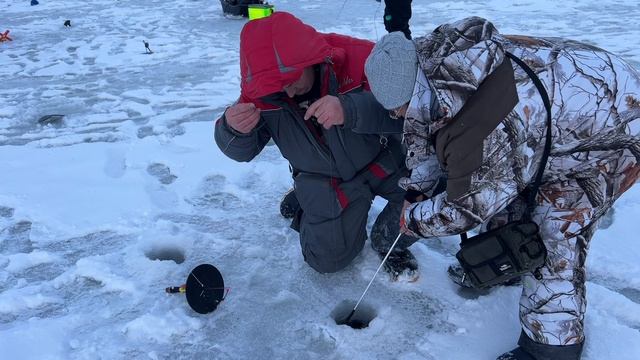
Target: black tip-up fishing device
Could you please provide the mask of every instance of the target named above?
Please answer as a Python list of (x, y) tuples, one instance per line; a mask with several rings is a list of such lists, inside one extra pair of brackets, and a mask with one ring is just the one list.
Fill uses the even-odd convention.
[(206, 314), (214, 311), (221, 302), (225, 299), (230, 289), (224, 287), (224, 281), (220, 272), (215, 266), (208, 264), (201, 264), (193, 269), (188, 276), (185, 284), (179, 286), (169, 287), (164, 290), (170, 294), (181, 293), (185, 293), (188, 304), (196, 312), (202, 314)]

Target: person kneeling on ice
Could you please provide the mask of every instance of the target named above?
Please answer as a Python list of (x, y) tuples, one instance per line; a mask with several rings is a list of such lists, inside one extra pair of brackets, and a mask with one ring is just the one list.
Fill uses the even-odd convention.
[[(376, 220), (371, 231), (371, 246), (383, 257), (399, 233), (399, 217), (403, 204), (404, 190), (398, 186), (398, 180), (408, 174), (404, 162), (404, 152), (399, 139), (403, 124), (390, 118), (388, 112), (379, 105), (370, 91), (364, 73), (364, 63), (374, 44), (368, 41), (335, 34), (321, 34), (289, 13), (277, 12), (269, 17), (248, 22), (240, 33), (241, 94), (239, 100), (227, 109), (215, 126), (215, 139), (220, 149), (229, 157), (237, 161), (248, 162), (258, 155), (271, 138), (291, 165), (294, 181), (294, 191), (285, 198), (293, 209), (289, 209), (293, 217), (292, 228), (300, 232), (300, 244), (305, 261), (318, 272), (329, 273), (343, 269), (356, 257), (365, 244), (368, 213), (375, 195), (389, 201)], [(417, 239), (403, 234), (387, 262), (387, 270), (396, 280), (399, 275), (410, 280), (417, 278), (417, 263), (408, 248)]]
[[(461, 234), (482, 224), (478, 239), (485, 239), (520, 221), (526, 214), (539, 230), (525, 236), (538, 239), (546, 255), (535, 270), (522, 276), (523, 290), (520, 302), (521, 333), (517, 348), (502, 355), (497, 359), (556, 360), (579, 359), (584, 345), (585, 283), (585, 262), (589, 242), (597, 228), (599, 220), (619, 197), (635, 183), (640, 172), (640, 74), (619, 57), (597, 47), (570, 40), (499, 34), (493, 24), (482, 18), (470, 17), (454, 23), (440, 26), (431, 33), (412, 42), (399, 32), (384, 36), (375, 46), (365, 65), (365, 72), (375, 97), (387, 110), (404, 119), (404, 138), (407, 148), (406, 164), (413, 174), (400, 182), (414, 202), (407, 202), (401, 219), (404, 233), (426, 238)], [(447, 175), (445, 192), (432, 195), (442, 173)]]

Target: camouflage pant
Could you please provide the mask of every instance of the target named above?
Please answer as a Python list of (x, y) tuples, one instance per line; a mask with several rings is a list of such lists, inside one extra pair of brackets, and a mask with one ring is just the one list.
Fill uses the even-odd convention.
[[(584, 314), (586, 309), (585, 264), (589, 242), (596, 228), (599, 218), (610, 209), (613, 201), (629, 187), (623, 185), (618, 187), (609, 201), (594, 201), (594, 198), (579, 180), (570, 180), (564, 182), (544, 186), (538, 197), (538, 205), (534, 211), (533, 218), (540, 226), (540, 232), (548, 251), (548, 256), (545, 266), (541, 271), (542, 279), (538, 280), (532, 275), (522, 276), (523, 288), (520, 303), (520, 319), (522, 328), (527, 335), (536, 342), (552, 345), (568, 345), (582, 342), (584, 338)], [(494, 216), (487, 225), (489, 229), (520, 218), (524, 208), (524, 200), (519, 198), (502, 211)]]

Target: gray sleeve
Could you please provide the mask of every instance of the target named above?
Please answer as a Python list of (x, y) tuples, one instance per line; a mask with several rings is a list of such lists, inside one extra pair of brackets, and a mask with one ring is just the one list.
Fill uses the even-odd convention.
[(403, 131), (403, 121), (389, 118), (389, 112), (378, 103), (372, 93), (368, 91), (360, 91), (339, 96), (343, 109), (345, 117), (343, 127), (351, 130), (354, 132), (362, 134), (401, 134)]
[(239, 132), (230, 127), (227, 123), (224, 113), (221, 118), (216, 121), (214, 135), (216, 143), (222, 152), (231, 159), (241, 162), (249, 162), (260, 153), (271, 137), (268, 131), (263, 127), (264, 123), (263, 118), (259, 121), (258, 126), (249, 133), (245, 134)]

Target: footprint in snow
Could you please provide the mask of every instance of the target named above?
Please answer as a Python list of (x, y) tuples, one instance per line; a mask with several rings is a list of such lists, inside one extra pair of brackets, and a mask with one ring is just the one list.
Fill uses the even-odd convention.
[(147, 168), (147, 173), (157, 178), (160, 183), (167, 185), (173, 183), (178, 177), (172, 174), (171, 173), (170, 168), (164, 164), (158, 163), (152, 163)]

